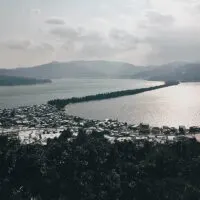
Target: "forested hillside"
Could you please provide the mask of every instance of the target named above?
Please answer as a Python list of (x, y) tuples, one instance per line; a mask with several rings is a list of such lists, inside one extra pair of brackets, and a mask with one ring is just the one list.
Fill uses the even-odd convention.
[(198, 200), (200, 196), (200, 144), (192, 139), (188, 139), (178, 142), (162, 144), (145, 141), (137, 141), (133, 142), (129, 141), (110, 143), (101, 134), (94, 132), (90, 135), (86, 135), (81, 128), (77, 137), (72, 140), (72, 133), (68, 130), (64, 131), (58, 139), (48, 140), (47, 145), (34, 144), (24, 145), (20, 144), (18, 140), (14, 139), (9, 139), (5, 136), (0, 136), (0, 199), (33, 199), (47, 200), (51, 199), (86, 200), (134, 200)]

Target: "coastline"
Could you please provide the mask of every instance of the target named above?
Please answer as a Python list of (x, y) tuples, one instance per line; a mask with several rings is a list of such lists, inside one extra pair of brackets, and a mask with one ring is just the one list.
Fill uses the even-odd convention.
[(93, 120), (85, 119), (75, 116), (68, 115), (65, 111), (57, 109), (55, 106), (51, 106), (46, 104), (41, 104), (43, 105), (27, 106), (21, 107), (13, 109), (6, 109), (0, 110), (0, 133), (3, 135), (7, 135), (16, 137), (20, 139), (22, 143), (31, 143), (35, 142), (39, 143), (46, 144), (48, 138), (53, 138), (58, 137), (65, 130), (70, 130), (74, 139), (78, 134), (78, 130), (83, 129), (88, 135), (94, 132), (99, 135), (103, 135), (105, 138), (111, 142), (129, 140), (133, 141), (142, 140), (147, 140), (151, 142), (156, 142), (160, 143), (173, 142), (186, 139), (195, 137), (195, 134), (199, 139), (200, 127), (190, 127), (188, 130), (184, 127), (179, 127), (179, 128), (163, 126), (164, 127), (152, 127), (147, 124), (140, 124), (136, 125), (132, 124), (128, 124), (124, 122), (120, 122), (116, 120), (109, 119), (103, 120)]
[[(111, 119), (103, 120), (86, 119), (76, 116), (68, 115), (63, 109), (65, 105), (97, 100), (103, 100), (109, 98), (115, 98), (128, 95), (138, 94), (144, 92), (163, 88), (178, 85), (180, 82), (165, 82), (165, 84), (147, 88), (120, 91), (74, 98), (53, 100), (46, 104), (30, 106), (26, 106), (10, 109), (0, 109), (0, 133), (9, 135), (11, 133), (19, 137), (21, 141), (25, 143), (40, 142), (45, 144), (48, 138), (58, 137), (65, 129), (71, 129), (74, 137), (76, 137), (79, 129), (82, 129), (88, 133), (96, 132), (104, 135), (104, 137), (111, 141), (120, 140), (148, 140), (148, 141), (165, 143), (167, 141), (177, 141), (186, 138), (190, 138), (200, 133), (200, 126), (192, 126), (188, 128), (184, 126), (176, 127), (165, 126), (153, 127), (148, 124), (141, 123), (139, 124), (130, 124)], [(59, 107), (56, 103), (61, 101), (65, 101)]]
[(8, 76), (0, 75), (0, 87), (7, 86), (23, 86), (32, 85), (43, 84), (52, 83), (52, 80), (48, 79), (40, 79), (24, 77), (10, 76)]
[(164, 84), (156, 86), (146, 88), (134, 89), (125, 90), (117, 91), (113, 92), (101, 93), (94, 95), (85, 96), (81, 97), (74, 97), (66, 99), (56, 99), (48, 101), (47, 104), (55, 106), (60, 109), (61, 109), (68, 105), (68, 104), (72, 104), (85, 102), (94, 101), (98, 101), (103, 100), (116, 98), (126, 96), (134, 95), (146, 92), (160, 89), (173, 86), (179, 85), (179, 82), (177, 81), (168, 81), (164, 83)]

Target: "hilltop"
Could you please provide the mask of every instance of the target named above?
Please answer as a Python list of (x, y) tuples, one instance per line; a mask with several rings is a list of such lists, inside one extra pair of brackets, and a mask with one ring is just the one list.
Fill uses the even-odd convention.
[(196, 82), (200, 81), (200, 63), (177, 62), (173, 62), (173, 63), (166, 64), (164, 65), (151, 67), (147, 67), (148, 70), (140, 72), (130, 77), (132, 78), (149, 80), (154, 81), (164, 81), (175, 80), (183, 82)]
[(82, 61), (60, 62), (53, 62), (36, 66), (31, 67), (8, 69), (0, 69), (0, 75), (7, 76), (24, 77), (40, 79), (51, 79), (74, 78), (127, 78), (142, 79), (154, 81), (174, 81), (189, 82), (200, 81), (200, 63), (178, 62), (174, 62), (166, 64), (155, 66), (138, 66), (124, 62), (112, 61), (107, 61), (97, 60), (95, 61)]
[(53, 62), (45, 64), (32, 67), (23, 68), (7, 69), (0, 69), (0, 75), (15, 76), (45, 79), (50, 79), (71, 78), (125, 78), (131, 74), (135, 74), (143, 70), (143, 67), (137, 67), (131, 64), (122, 62), (100, 61), (73, 61), (71, 62)]

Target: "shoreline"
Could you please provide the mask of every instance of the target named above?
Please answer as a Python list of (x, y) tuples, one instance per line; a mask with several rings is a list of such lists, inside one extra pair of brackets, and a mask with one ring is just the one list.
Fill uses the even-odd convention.
[(112, 142), (117, 141), (129, 140), (133, 141), (140, 140), (147, 140), (153, 142), (157, 142), (161, 143), (177, 141), (182, 140), (186, 138), (193, 138), (196, 134), (199, 138), (200, 127), (190, 127), (190, 129), (187, 129), (183, 126), (179, 127), (179, 129), (172, 127), (162, 126), (164, 127), (152, 127), (148, 124), (138, 124), (140, 125), (129, 124), (125, 122), (120, 122), (117, 120), (108, 119), (102, 120), (96, 120), (84, 119), (80, 117), (76, 116), (68, 115), (65, 111), (57, 109), (55, 106), (51, 106), (46, 104), (41, 104), (43, 105), (27, 106), (21, 107), (13, 109), (8, 109), (0, 110), (0, 134), (4, 135), (5, 134), (11, 136), (9, 137), (15, 136), (19, 138), (22, 143), (29, 143), (38, 142), (46, 145), (48, 138), (53, 138), (58, 137), (65, 130), (71, 130), (74, 138), (77, 136), (79, 130), (82, 129), (88, 134), (90, 134), (94, 132), (100, 135), (102, 135), (107, 139)]
[(61, 109), (68, 105), (69, 104), (81, 103), (83, 102), (96, 101), (110, 99), (126, 96), (129, 96), (138, 94), (146, 92), (164, 88), (174, 86), (179, 85), (179, 82), (175, 81), (168, 81), (170, 82), (165, 82), (164, 84), (156, 86), (145, 88), (134, 89), (124, 90), (112, 92), (102, 93), (94, 95), (90, 95), (81, 97), (75, 97), (64, 99), (56, 99), (48, 101), (47, 104), (54, 106), (55, 106), (60, 109)]

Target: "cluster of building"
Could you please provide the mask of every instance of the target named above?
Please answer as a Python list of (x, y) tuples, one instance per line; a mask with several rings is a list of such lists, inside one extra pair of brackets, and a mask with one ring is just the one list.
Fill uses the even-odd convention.
[(102, 121), (96, 120), (83, 119), (79, 117), (74, 116), (70, 116), (63, 110), (59, 110), (55, 107), (50, 105), (42, 104), (44, 105), (38, 105), (15, 108), (16, 109), (0, 109), (0, 134), (7, 134), (12, 137), (13, 136), (18, 136), (23, 143), (39, 142), (45, 144), (48, 138), (58, 137), (64, 130), (69, 129), (72, 133), (74, 138), (76, 137), (80, 128), (85, 130), (87, 134), (95, 132), (99, 134), (103, 134), (105, 138), (112, 142), (116, 140), (120, 141), (127, 140), (146, 140), (164, 143), (164, 142), (169, 141), (179, 140), (183, 139), (187, 137), (195, 137), (200, 131), (200, 127), (191, 127), (187, 130), (185, 126), (180, 126), (179, 128), (163, 126), (162, 128), (158, 127), (150, 127), (148, 124), (132, 125), (122, 122), (115, 120), (107, 119)]

